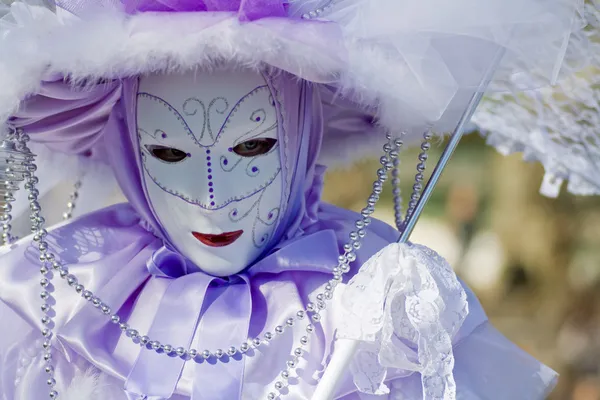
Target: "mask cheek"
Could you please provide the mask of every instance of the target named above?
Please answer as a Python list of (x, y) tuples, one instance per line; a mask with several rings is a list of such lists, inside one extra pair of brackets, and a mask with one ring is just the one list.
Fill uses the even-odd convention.
[(271, 179), (278, 169), (279, 170), (281, 167), (279, 161), (279, 153), (276, 151), (272, 151), (272, 153), (262, 156), (256, 158), (252, 160), (246, 165), (245, 172), (248, 177), (253, 178), (257, 178), (261, 180), (266, 180)]
[(256, 247), (262, 248), (269, 243), (272, 242), (273, 236), (280, 220), (282, 200), (282, 182), (281, 173), (279, 173), (270, 185), (265, 188), (258, 205), (253, 228), (253, 234)]
[[(275, 169), (271, 172), (275, 175), (266, 187), (249, 198), (231, 203), (219, 210), (207, 210), (188, 202), (156, 185), (149, 176), (145, 176), (150, 201), (158, 220), (169, 240), (182, 254), (208, 273), (219, 275), (237, 273), (245, 268), (264, 252), (268, 245), (273, 243), (273, 238), (280, 218), (282, 197), (282, 174)], [(243, 230), (243, 234), (233, 243), (224, 247), (208, 247), (201, 243), (192, 233), (217, 234)], [(214, 192), (221, 190), (225, 194), (233, 195), (240, 192), (241, 182), (228, 181), (227, 187), (214, 188)], [(173, 175), (170, 170), (169, 191), (181, 192), (190, 185), (173, 181)], [(201, 189), (195, 184), (193, 197), (209, 195), (208, 186)], [(247, 181), (247, 176), (241, 181)]]
[(190, 233), (192, 226), (200, 226), (196, 229), (201, 229), (207, 225), (207, 221), (196, 210), (197, 207), (165, 191), (151, 182), (148, 186), (149, 199), (152, 207), (163, 229), (172, 241), (175, 241), (187, 238)]

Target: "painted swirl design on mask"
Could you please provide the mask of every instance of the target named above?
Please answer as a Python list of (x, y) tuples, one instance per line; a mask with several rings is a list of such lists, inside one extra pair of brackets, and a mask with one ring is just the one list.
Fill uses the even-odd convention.
[(212, 111), (219, 114), (224, 114), (229, 108), (229, 103), (226, 98), (220, 97), (214, 98), (209, 104), (207, 108), (203, 101), (195, 97), (193, 97), (186, 100), (183, 105), (183, 111), (185, 115), (189, 117), (196, 116), (200, 110), (203, 124), (201, 132), (194, 135), (198, 144), (202, 145), (206, 132), (208, 132), (209, 140), (215, 142), (215, 137), (210, 116)]
[[(280, 100), (279, 81), (272, 79), (270, 72), (221, 68), (208, 71), (192, 71), (180, 74), (152, 74), (139, 77), (136, 114), (138, 146), (142, 183), (154, 215), (171, 244), (200, 268), (212, 274), (222, 276), (240, 272), (268, 250), (278, 234), (281, 215), (286, 207), (287, 180), (284, 176), (286, 157), (283, 108)], [(212, 245), (211, 241), (223, 243), (235, 235), (235, 239), (222, 247)]]
[[(165, 100), (149, 93), (138, 93), (138, 102), (153, 102), (157, 113), (164, 113), (166, 118), (175, 118), (177, 122), (176, 126), (185, 132), (192, 140), (178, 146), (190, 155), (199, 154), (198, 150), (211, 154), (206, 160), (210, 170), (206, 176), (212, 193), (208, 200), (206, 196), (198, 197), (193, 193), (169, 182), (170, 175), (156, 170), (154, 159), (144, 146), (157, 140), (157, 136), (139, 128), (138, 133), (144, 169), (155, 184), (166, 192), (208, 210), (222, 209), (232, 203), (255, 196), (269, 186), (277, 177), (281, 170), (278, 153), (278, 142), (267, 153), (252, 157), (241, 157), (230, 150), (240, 143), (267, 135), (276, 137), (278, 124), (277, 115), (269, 88), (265, 85), (254, 89), (242, 97), (229, 111), (216, 135), (212, 134), (211, 115), (227, 113), (230, 102), (225, 97), (215, 97), (206, 108), (204, 102), (196, 98), (189, 98), (183, 102), (182, 108), (186, 118)], [(241, 178), (241, 171), (249, 183), (254, 182), (253, 186), (241, 184), (236, 193), (224, 193), (219, 190), (219, 182), (223, 179)], [(188, 123), (190, 117), (203, 119), (195, 127), (200, 127), (193, 131)], [(215, 170), (214, 164), (218, 165), (220, 171)], [(224, 140), (230, 145), (225, 147)], [(243, 170), (236, 171), (243, 165)]]

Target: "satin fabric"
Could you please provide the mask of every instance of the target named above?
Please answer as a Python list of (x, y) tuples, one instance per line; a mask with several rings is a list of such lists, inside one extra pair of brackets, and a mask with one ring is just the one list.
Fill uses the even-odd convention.
[[(109, 376), (102, 376), (103, 393), (113, 400), (127, 400), (123, 388), (129, 375), (143, 356), (156, 357), (157, 361), (145, 367), (150, 371), (157, 369), (166, 374), (159, 384), (169, 388), (174, 384), (174, 376), (180, 373), (171, 400), (190, 400), (196, 388), (202, 389), (196, 381), (196, 368), (206, 366), (205, 371), (213, 381), (202, 381), (204, 398), (213, 399), (229, 398), (251, 400), (265, 397), (304, 330), (304, 324), (299, 324), (270, 343), (250, 352), (246, 361), (239, 397), (222, 397), (223, 391), (211, 392), (210, 388), (237, 384), (236, 378), (222, 373), (218, 365), (188, 363), (180, 370), (170, 370), (172, 359), (141, 348), (119, 333), (119, 329), (60, 280), (56, 285), (54, 295), (60, 300), (56, 307), (56, 346), (57, 379), (64, 384), (75, 385), (85, 371), (95, 367)], [(159, 239), (139, 225), (140, 219), (131, 206), (123, 204), (93, 213), (49, 233), (51, 246), (61, 245), (65, 250), (60, 255), (84, 284), (104, 299), (141, 332), (147, 332), (157, 319), (168, 287), (194, 273), (171, 279), (161, 274), (180, 274), (182, 264), (175, 262), (176, 267), (163, 273), (155, 270), (165, 252)], [(333, 249), (352, 227), (352, 219), (357, 217), (356, 213), (322, 204), (318, 213), (321, 223), (311, 228), (284, 253), (274, 252), (272, 260), (281, 271), (275, 274), (271, 262), (257, 264), (247, 271), (252, 302), (252, 314), (249, 332), (251, 336), (279, 324), (305, 304), (307, 298), (316, 293), (329, 275), (329, 257), (334, 261), (338, 254)], [(470, 313), (453, 342), (456, 361), (454, 370), (459, 397), (464, 399), (517, 400), (541, 399), (555, 383), (555, 374), (512, 344), (490, 326), (480, 305), (471, 291), (466, 287)], [(0, 400), (37, 400), (48, 395), (39, 340), (40, 319), (39, 278), (37, 251), (30, 239), (24, 239), (0, 256), (0, 298), (18, 314), (10, 315), (0, 303), (0, 319), (19, 332), (18, 337), (4, 334), (0, 338)], [(290, 388), (289, 399), (310, 399), (334, 343), (337, 303), (324, 311), (324, 317), (303, 356), (299, 370), (300, 376)], [(389, 370), (386, 381), (395, 395), (411, 399), (421, 399), (420, 375), (406, 371)], [(380, 248), (396, 237), (395, 230), (375, 220), (368, 231), (364, 247), (358, 251), (358, 261), (362, 263), (373, 249)], [(213, 331), (228, 338), (228, 325), (226, 313), (214, 325), (201, 327), (194, 335), (193, 343), (203, 340), (201, 334)], [(361, 400), (349, 374), (344, 379), (336, 397), (346, 400)], [(414, 349), (406, 348), (408, 358), (417, 358)], [(223, 285), (208, 289), (218, 295)], [(177, 318), (183, 317), (184, 309), (177, 311)], [(308, 243), (316, 246), (307, 251)]]
[(8, 121), (12, 125), (19, 128), (26, 128), (27, 132), (35, 142), (43, 144), (55, 151), (71, 155), (79, 155), (105, 162), (104, 146), (102, 134), (115, 105), (121, 97), (122, 86), (120, 81), (107, 81), (93, 84), (87, 83), (76, 85), (65, 80), (62, 76), (54, 75), (47, 77), (37, 93), (25, 99), (21, 104), (20, 110)]
[[(126, 275), (118, 278), (118, 293), (124, 297), (114, 298), (113, 287), (100, 287), (96, 293), (144, 334), (175, 346), (207, 348), (238, 346), (248, 338), (261, 334), (264, 328), (282, 324), (308, 301), (307, 294), (330, 279), (331, 269), (336, 266), (340, 248), (358, 215), (352, 215), (343, 234), (326, 229), (327, 221), (318, 212), (325, 168), (316, 164), (324, 128), (320, 93), (307, 83), (285, 73), (267, 73), (267, 81), (277, 105), (285, 204), (278, 229), (263, 258), (242, 273), (223, 279), (209, 276), (176, 252), (176, 243), (170, 243), (154, 215), (141, 179), (141, 160), (138, 152), (136, 118), (137, 78), (132, 78), (80, 89), (56, 78), (45, 83), (41, 94), (25, 101), (21, 110), (10, 122), (22, 128), (38, 143), (54, 143), (58, 151), (87, 154), (94, 151), (111, 165), (141, 230), (135, 236), (144, 243), (125, 258), (136, 261), (123, 266)], [(109, 373), (123, 378), (125, 390), (132, 399), (143, 394), (156, 399), (168, 398), (177, 391), (189, 394), (194, 400), (214, 398), (219, 393), (229, 399), (242, 396), (245, 359), (186, 366), (181, 359), (164, 357), (147, 350), (136, 352), (126, 347), (127, 339), (119, 336), (114, 326), (87, 312), (74, 315), (60, 330), (59, 339), (67, 357), (72, 350)], [(98, 270), (110, 270), (112, 266), (124, 264), (116, 250), (108, 249), (96, 263), (93, 271), (77, 270), (81, 258), (57, 238), (52, 245), (76, 276), (95, 275), (90, 289), (94, 290)], [(286, 290), (266, 295), (263, 300), (254, 298), (257, 284), (270, 287), (289, 271), (303, 273), (301, 281), (275, 286)], [(374, 236), (377, 246), (362, 245), (367, 258), (397, 236), (397, 231), (379, 223)], [(86, 227), (90, 229), (127, 212), (121, 210), (88, 221), (73, 233), (65, 226), (59, 235), (75, 236)], [(330, 338), (315, 345), (320, 349), (312, 361), (318, 366), (321, 362)], [(103, 243), (106, 235), (120, 236), (126, 246), (128, 233), (107, 232), (98, 234)], [(6, 256), (15, 258), (7, 263), (18, 262), (18, 250)], [(288, 292), (299, 294), (295, 302), (288, 300)], [(114, 338), (97, 343), (91, 338)], [(51, 107), (53, 97), (58, 100), (56, 110)], [(275, 372), (286, 364), (282, 359), (280, 367), (272, 366)], [(103, 127), (95, 123), (100, 119), (106, 121)], [(283, 350), (277, 353), (278, 357), (287, 356)], [(51, 121), (58, 122), (55, 130)], [(106, 348), (115, 348), (115, 354)], [(265, 280), (264, 275), (274, 276)]]
[[(283, 205), (278, 230), (266, 248), (266, 253), (276, 246), (285, 254), (289, 241), (299, 236), (302, 224), (311, 224), (318, 220), (314, 215), (320, 197), (323, 169), (316, 173), (316, 160), (323, 130), (318, 124), (322, 119), (318, 105), (318, 96), (307, 83), (295, 81), (292, 77), (285, 74), (274, 76), (265, 74), (271, 90), (277, 101), (279, 131), (278, 135), (281, 143), (281, 160), (284, 182)], [(189, 275), (179, 278), (180, 282), (171, 284), (163, 296), (161, 303), (162, 311), (157, 319), (159, 326), (169, 322), (176, 304), (182, 301), (189, 309), (180, 323), (192, 329), (177, 328), (171, 332), (159, 331), (164, 340), (174, 336), (182, 339), (185, 347), (190, 343), (195, 328), (194, 321), (200, 321), (198, 332), (202, 346), (228, 347), (233, 344), (238, 346), (247, 338), (251, 314), (251, 300), (248, 283), (251, 278), (244, 275), (231, 276), (228, 282), (213, 278), (198, 271), (198, 265)], [(136, 108), (137, 79), (128, 79), (123, 84), (122, 107), (117, 107), (116, 118), (122, 122), (119, 129), (107, 130), (105, 140), (112, 143), (121, 142), (123, 154), (115, 151), (109, 153), (109, 158), (119, 182), (132, 205), (144, 215), (143, 219), (168, 247), (176, 249), (178, 243), (172, 243), (161, 227), (148, 200), (148, 194), (140, 179), (142, 161), (137, 151), (129, 151), (137, 148)], [(207, 363), (196, 366), (192, 399), (215, 398), (205, 390), (220, 375), (233, 377), (217, 390), (227, 398), (235, 398), (240, 396), (245, 357), (220, 364), (221, 368), (214, 368)], [(174, 389), (174, 385), (156, 387), (157, 378), (162, 378), (167, 372), (154, 367), (148, 372), (148, 366), (158, 361), (157, 356), (142, 354), (128, 378), (126, 388), (130, 393), (154, 395), (158, 398), (168, 398)], [(263, 269), (278, 272), (277, 264), (268, 256), (248, 270)], [(224, 287), (219, 296), (205, 292), (209, 285), (222, 283)], [(184, 363), (173, 361), (168, 373), (177, 378), (173, 371), (180, 370)], [(208, 327), (219, 325), (229, 323), (224, 329), (229, 335), (224, 335)], [(197, 300), (193, 303), (188, 291), (195, 291)], [(337, 263), (335, 257), (329, 260), (330, 266)], [(203, 302), (211, 305), (209, 309), (202, 309)], [(125, 163), (135, 157), (135, 165)], [(335, 244), (330, 248), (337, 249), (339, 245)], [(309, 243), (306, 248), (315, 247)], [(239, 306), (231, 307), (237, 301)]]
[[(240, 21), (252, 21), (263, 18), (274, 17), (287, 17), (286, 8), (287, 2), (280, 0), (120, 0), (126, 11), (129, 14), (140, 12), (237, 12)], [(85, 5), (79, 0), (54, 0), (53, 3), (57, 6), (76, 14), (94, 5)], [(119, 0), (104, 0), (105, 6), (118, 7)]]
[[(241, 273), (226, 280), (206, 275), (177, 254), (165, 238), (147, 201), (140, 177), (139, 160), (134, 144), (136, 78), (107, 82), (81, 90), (55, 77), (48, 78), (41, 95), (28, 98), (10, 122), (28, 132), (34, 142), (46, 143), (59, 151), (92, 156), (110, 163), (130, 203), (94, 212), (50, 232), (48, 244), (74, 275), (142, 335), (147, 333), (174, 346), (193, 346), (199, 349), (240, 345), (246, 336), (255, 337), (284, 322), (307, 304), (330, 278), (340, 250), (360, 215), (321, 203), (320, 198), (325, 168), (316, 164), (326, 118), (324, 110), (337, 116), (330, 122), (339, 129), (348, 121), (358, 118), (369, 124), (363, 112), (360, 117), (342, 107), (336, 109), (322, 91), (281, 72), (268, 80), (283, 110), (280, 125), (287, 205), (276, 240), (262, 259)], [(164, 399), (265, 398), (305, 330), (300, 322), (270, 343), (250, 352), (244, 360), (196, 364), (158, 355), (135, 344), (70, 287), (57, 278), (54, 289), (57, 379), (74, 384), (76, 373), (94, 367), (111, 377), (110, 391), (134, 398), (142, 393), (152, 400)], [(40, 354), (31, 350), (39, 333), (27, 335), (27, 325), (40, 332), (39, 253), (28, 237), (0, 255), (0, 299), (18, 314), (7, 319), (23, 330), (23, 341), (0, 336), (1, 376), (0, 393), (10, 400), (36, 400), (48, 394)], [(299, 377), (290, 388), (290, 398), (310, 399), (335, 342), (336, 304), (326, 310), (299, 365)], [(349, 276), (374, 253), (398, 238), (398, 231), (378, 221), (372, 221)], [(473, 295), (469, 294), (470, 314), (455, 339), (458, 346), (469, 341), (478, 328), (486, 324), (486, 316)], [(482, 350), (476, 359), (488, 365), (501, 356), (493, 351), (500, 339), (491, 339), (487, 356)], [(470, 359), (465, 368), (457, 356), (456, 370), (464, 376), (475, 376), (480, 364)], [(357, 398), (351, 376), (346, 376), (337, 397)], [(410, 382), (418, 378), (406, 371), (390, 370), (386, 379)], [(523, 376), (532, 376), (540, 364), (529, 359), (519, 364)], [(487, 394), (484, 381), (464, 384), (465, 392)], [(524, 393), (534, 393), (525, 377), (515, 385)], [(408, 398), (420, 398), (418, 387), (410, 388)], [(550, 384), (534, 382), (536, 393)], [(26, 366), (18, 360), (33, 352)]]
[[(128, 205), (118, 205), (88, 215), (49, 234), (48, 241), (53, 248), (63, 248), (56, 258), (67, 264), (79, 281), (100, 297), (142, 334), (147, 333), (153, 338), (177, 346), (190, 344), (200, 350), (242, 343), (248, 335), (255, 336), (277, 325), (281, 325), (308, 301), (308, 295), (324, 284), (337, 263), (338, 241), (350, 227), (353, 213), (331, 208), (328, 221), (266, 257), (242, 274), (225, 280), (198, 272), (172, 277), (186, 269), (162, 246), (162, 241), (139, 225), (139, 215)], [(185, 367), (179, 358), (170, 358), (140, 347), (120, 333), (119, 329), (64, 282), (57, 282), (55, 289), (57, 350), (68, 359), (81, 356), (103, 371), (122, 380), (130, 396), (145, 394), (157, 399), (170, 398), (173, 393), (183, 394), (195, 399), (242, 398), (242, 383), (275, 378), (293, 350), (292, 345), (303, 334), (303, 324), (294, 328), (294, 341), (290, 334), (277, 338), (272, 344), (256, 351), (263, 360), (262, 369), (252, 360), (253, 370), (245, 374), (239, 372), (246, 358), (198, 364), (188, 363)], [(14, 246), (12, 250), (1, 257), (0, 287), (1, 299), (31, 325), (41, 330), (38, 293), (39, 263), (35, 244), (27, 238)], [(313, 371), (321, 368), (327, 356), (334, 330), (326, 324), (318, 327), (307, 356)], [(375, 221), (359, 254), (360, 262), (395, 237), (394, 229)], [(305, 385), (315, 384), (307, 377)]]

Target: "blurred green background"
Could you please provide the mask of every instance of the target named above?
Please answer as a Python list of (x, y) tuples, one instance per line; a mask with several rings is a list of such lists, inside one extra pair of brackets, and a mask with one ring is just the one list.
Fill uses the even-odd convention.
[[(414, 232), (411, 240), (429, 246), (444, 256), (480, 298), (492, 322), (510, 339), (561, 374), (558, 386), (551, 398), (555, 400), (600, 400), (600, 197), (577, 197), (564, 192), (556, 199), (545, 198), (538, 192), (544, 175), (542, 165), (525, 163), (519, 154), (504, 157), (488, 146), (480, 135), (474, 133), (465, 137), (455, 153)], [(365, 206), (379, 160), (365, 160), (348, 169), (328, 172), (324, 196), (326, 201), (358, 211)], [(414, 180), (418, 153), (417, 148), (405, 150), (401, 155), (401, 186), (406, 200), (409, 196)], [(391, 189), (388, 185), (376, 210), (376, 217), (394, 225), (394, 219)], [(427, 171), (432, 170), (445, 144), (437, 142), (431, 147)]]

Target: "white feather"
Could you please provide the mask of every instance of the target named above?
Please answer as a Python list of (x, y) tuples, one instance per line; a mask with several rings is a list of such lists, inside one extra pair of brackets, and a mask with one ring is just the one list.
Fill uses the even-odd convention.
[(93, 367), (89, 367), (86, 369), (77, 369), (71, 382), (68, 387), (58, 387), (62, 400), (127, 400), (127, 397), (122, 389), (122, 383)]
[[(12, 5), (11, 12), (0, 25), (0, 121), (4, 121), (17, 110), (22, 99), (39, 88), (40, 82), (48, 73), (62, 73), (78, 81), (94, 78), (117, 78), (159, 71), (168, 72), (211, 67), (216, 62), (226, 60), (248, 68), (257, 68), (265, 63), (286, 69), (304, 79), (332, 84), (359, 104), (373, 106), (379, 123), (384, 130), (395, 131), (404, 130), (418, 137), (427, 126), (437, 132), (452, 130), (474, 91), (480, 90), (481, 79), (489, 66), (485, 61), (504, 47), (508, 56), (497, 67), (495, 84), (508, 84), (515, 74), (524, 74), (537, 84), (534, 78), (554, 76), (564, 53), (564, 39), (581, 27), (574, 22), (583, 0), (456, 0), (449, 2), (445, 0), (339, 0), (320, 15), (335, 24), (300, 22), (240, 23), (236, 17), (208, 16), (204, 13), (144, 13), (128, 16), (118, 9), (92, 6), (79, 17), (63, 12), (56, 14), (47, 9), (19, 2)], [(326, 138), (322, 161), (331, 164), (344, 164), (358, 156), (376, 154), (382, 143), (382, 138), (358, 137)], [(313, 0), (292, 1), (294, 12), (303, 12), (322, 2)], [(584, 57), (586, 46), (575, 40), (574, 45)], [(100, 4), (109, 0), (97, 0), (86, 4)]]
[[(406, 0), (341, 0), (326, 17), (337, 24), (342, 38), (321, 37), (323, 24), (274, 22), (242, 24), (236, 18), (208, 17), (202, 13), (142, 13), (129, 17), (118, 10), (107, 8), (92, 8), (80, 18), (58, 16), (47, 10), (18, 3), (11, 6), (16, 25), (5, 28), (0, 45), (0, 120), (5, 119), (16, 110), (21, 99), (35, 90), (44, 74), (50, 71), (66, 73), (76, 79), (95, 77), (119, 77), (158, 71), (170, 72), (213, 65), (216, 60), (228, 60), (247, 67), (256, 67), (265, 62), (284, 67), (303, 78), (317, 80), (339, 76), (335, 83), (344, 93), (352, 93), (361, 104), (380, 104), (379, 115), (383, 125), (390, 128), (422, 126), (440, 118), (456, 94), (462, 89), (476, 90), (486, 66), (481, 60), (486, 52), (505, 46), (511, 55), (498, 69), (506, 75), (518, 72), (544, 73), (560, 64), (564, 50), (556, 41), (571, 33), (574, 11), (582, 0), (487, 0), (483, 6), (479, 0), (426, 0), (417, 2)], [(533, 48), (545, 49), (543, 53), (527, 54)], [(527, 32), (516, 31), (517, 26), (528, 28)], [(471, 42), (482, 38), (476, 45)], [(514, 35), (507, 39), (508, 32)]]

